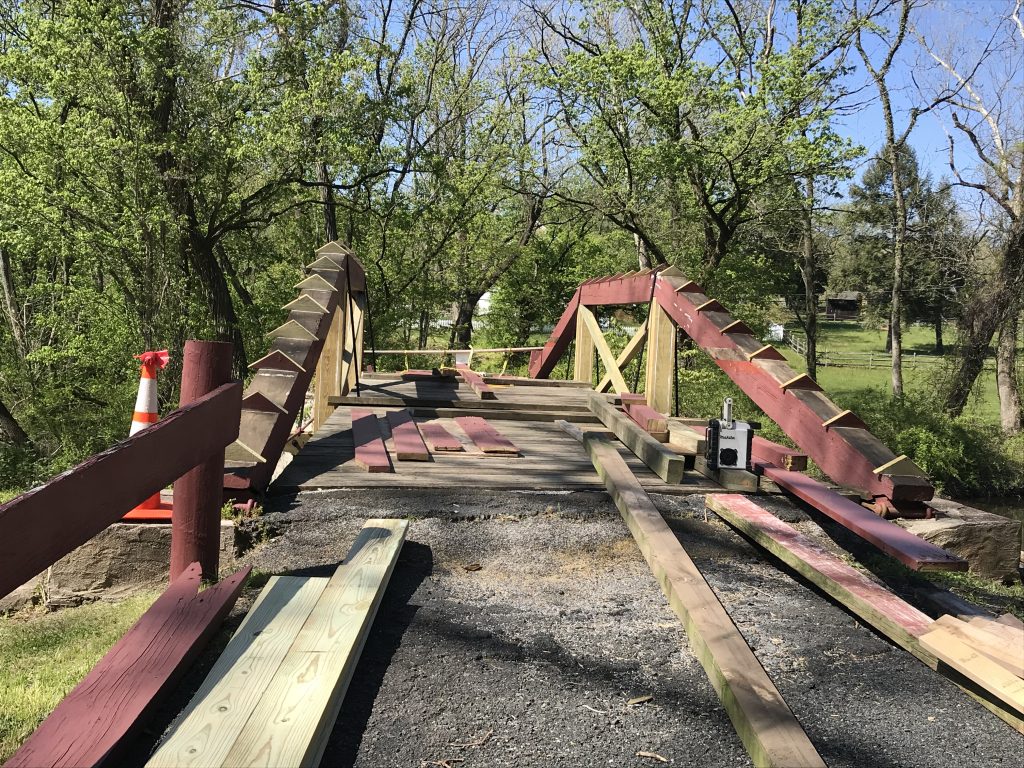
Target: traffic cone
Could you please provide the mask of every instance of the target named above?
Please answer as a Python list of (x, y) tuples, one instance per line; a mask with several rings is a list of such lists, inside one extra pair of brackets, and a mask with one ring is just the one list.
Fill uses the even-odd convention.
[[(169, 354), (167, 350), (145, 352), (134, 357), (142, 362), (139, 389), (131, 424), (129, 437), (159, 421), (157, 391), (157, 374), (168, 362)], [(170, 519), (171, 505), (162, 502), (158, 492), (125, 515), (124, 519), (133, 520), (165, 521)]]

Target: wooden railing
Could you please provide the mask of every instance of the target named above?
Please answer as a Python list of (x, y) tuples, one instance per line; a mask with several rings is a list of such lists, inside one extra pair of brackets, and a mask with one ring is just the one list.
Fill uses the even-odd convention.
[[(0, 506), (0, 597), (8, 594), (123, 517), (130, 510), (191, 470), (216, 460), (222, 469), (224, 448), (238, 437), (242, 384), (233, 381), (214, 388), (196, 398), (157, 423), (32, 490)], [(187, 555), (210, 547), (205, 540), (211, 515), (219, 521), (220, 491), (218, 474), (215, 497), (198, 493), (176, 494), (174, 516), (172, 550), (178, 548)], [(210, 564), (203, 562), (204, 575), (208, 575)]]

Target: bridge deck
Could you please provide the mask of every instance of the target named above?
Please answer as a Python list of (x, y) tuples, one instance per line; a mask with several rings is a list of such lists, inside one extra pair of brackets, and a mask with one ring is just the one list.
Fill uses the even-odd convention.
[[(338, 399), (340, 405), (273, 485), (277, 492), (374, 487), (417, 488), (467, 488), (479, 490), (595, 490), (604, 488), (582, 446), (552, 422), (562, 418), (585, 429), (604, 430), (587, 408), (585, 389), (564, 387), (510, 386), (490, 385), (497, 395), (495, 400), (481, 400), (473, 390), (461, 382), (403, 381), (397, 377), (377, 376), (362, 383), (360, 394)], [(353, 405), (368, 407), (381, 418), (392, 409), (410, 407), (417, 423), (436, 422), (463, 443), (463, 452), (432, 452), (431, 461), (397, 461), (387, 419), (379, 419), (394, 469), (394, 473), (368, 473), (355, 464), (350, 410)], [(687, 472), (682, 484), (667, 484), (651, 472), (629, 449), (616, 442), (619, 450), (641, 483), (650, 491), (677, 494), (703, 493), (721, 489), (698, 472)], [(460, 415), (480, 415), (520, 449), (520, 456), (486, 455), (480, 451), (453, 420)]]

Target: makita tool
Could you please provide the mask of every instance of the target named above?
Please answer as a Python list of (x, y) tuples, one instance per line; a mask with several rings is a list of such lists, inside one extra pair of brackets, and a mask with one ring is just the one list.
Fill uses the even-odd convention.
[(721, 419), (710, 419), (707, 434), (705, 458), (710, 469), (726, 468), (751, 469), (752, 441), (754, 430), (760, 428), (760, 423), (734, 420), (732, 416), (732, 398), (724, 399)]

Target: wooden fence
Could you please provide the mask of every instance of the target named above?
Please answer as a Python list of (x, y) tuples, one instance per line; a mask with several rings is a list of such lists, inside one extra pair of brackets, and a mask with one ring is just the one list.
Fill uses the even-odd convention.
[[(0, 596), (5, 596), (123, 517), (131, 509), (193, 469), (218, 458), (222, 469), (224, 449), (238, 437), (242, 384), (233, 382), (220, 385), (175, 411), (157, 423), (40, 486), (0, 506)], [(181, 532), (176, 527), (171, 537), (205, 537), (205, 523), (212, 514), (219, 520), (220, 489), (216, 498), (192, 497), (199, 509), (183, 509), (175, 498), (175, 523), (200, 521), (200, 525), (189, 525)], [(185, 542), (187, 551), (207, 548), (207, 542)], [(209, 571), (208, 563), (203, 563), (204, 575)]]

